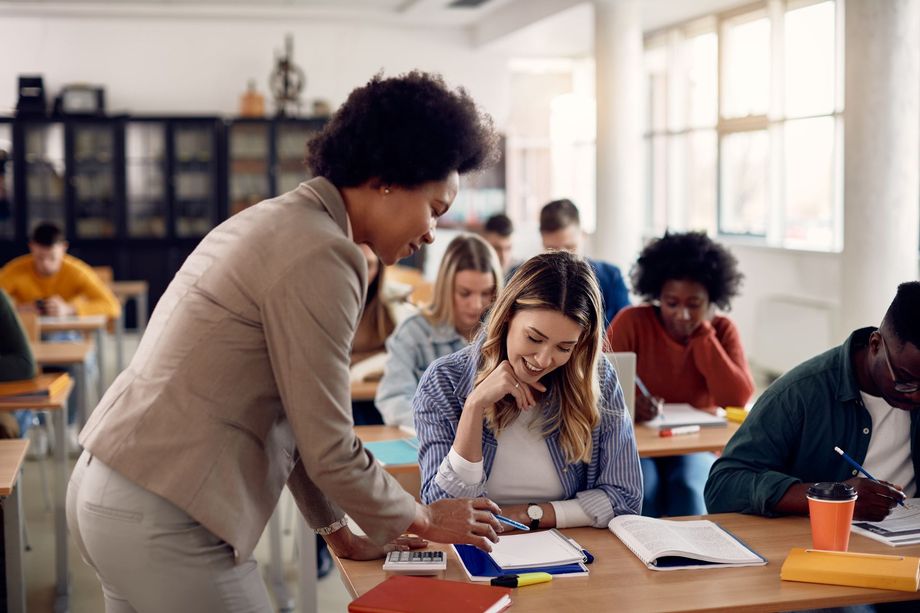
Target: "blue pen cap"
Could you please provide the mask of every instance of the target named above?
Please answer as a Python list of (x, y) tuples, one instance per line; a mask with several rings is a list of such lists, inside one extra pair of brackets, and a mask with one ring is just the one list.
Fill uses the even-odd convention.
[(819, 500), (846, 501), (857, 498), (857, 493), (855, 488), (848, 484), (839, 482), (820, 482), (812, 485), (807, 491), (807, 496)]

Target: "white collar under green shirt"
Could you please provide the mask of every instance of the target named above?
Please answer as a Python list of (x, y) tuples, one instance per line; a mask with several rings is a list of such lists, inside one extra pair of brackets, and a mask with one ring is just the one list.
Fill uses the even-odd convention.
[[(500, 434), (491, 471), (486, 482), (486, 490), (488, 497), (500, 505), (550, 502), (554, 507), (557, 527), (564, 528), (569, 527), (590, 526), (593, 522), (577, 500), (560, 500), (565, 494), (563, 485), (558, 475), (545, 440), (538, 429), (530, 426), (539, 412), (537, 408), (522, 413)], [(452, 447), (447, 457), (455, 473), (464, 483), (472, 485), (481, 482), (483, 473), (483, 462), (470, 462), (460, 456)]]

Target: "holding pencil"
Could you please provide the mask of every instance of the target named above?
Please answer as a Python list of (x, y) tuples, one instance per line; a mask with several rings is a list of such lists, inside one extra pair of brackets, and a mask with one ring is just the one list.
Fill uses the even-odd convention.
[[(842, 458), (854, 468), (872, 481), (883, 485), (887, 485), (874, 477), (866, 471), (866, 469), (852, 458), (844, 451), (839, 447), (834, 446), (834, 451), (839, 454)], [(904, 501), (906, 495), (901, 491), (891, 487), (888, 488), (901, 495), (900, 496), (896, 503), (905, 508), (909, 508)]]

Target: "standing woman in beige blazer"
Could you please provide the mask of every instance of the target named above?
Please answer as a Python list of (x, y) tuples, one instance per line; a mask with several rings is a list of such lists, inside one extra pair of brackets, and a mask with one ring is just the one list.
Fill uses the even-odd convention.
[[(490, 122), (463, 89), (449, 90), (439, 76), (415, 72), (396, 78), (377, 77), (354, 91), (308, 148), (307, 162), (315, 177), (291, 192), (248, 208), (212, 230), (189, 256), (158, 303), (134, 358), (98, 404), (80, 437), (85, 450), (71, 477), (67, 500), (68, 524), (84, 560), (95, 569), (103, 588), (107, 612), (271, 611), (270, 603), (252, 552), (286, 483), (306, 520), (340, 557), (376, 559), (406, 530), (442, 543), (471, 543), (488, 550), (501, 528), (490, 513), (500, 509), (488, 499), (443, 500), (423, 507), (378, 465), (354, 434), (350, 409), (349, 353), (366, 292), (366, 263), (358, 244), (369, 244), (384, 264), (391, 264), (433, 241), (437, 219), (446, 213), (458, 193), (460, 174), (486, 166), (494, 156), (495, 137)], [(346, 513), (368, 536), (358, 536), (347, 526)], [(395, 547), (419, 546), (419, 540), (403, 539)]]

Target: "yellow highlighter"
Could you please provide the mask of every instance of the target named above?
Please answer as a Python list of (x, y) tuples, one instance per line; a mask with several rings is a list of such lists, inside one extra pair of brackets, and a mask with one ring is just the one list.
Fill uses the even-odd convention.
[(490, 583), (494, 586), (509, 587), (511, 588), (522, 587), (539, 583), (548, 582), (552, 580), (552, 575), (545, 572), (532, 572), (530, 573), (523, 573), (515, 575), (506, 575), (493, 578)]

